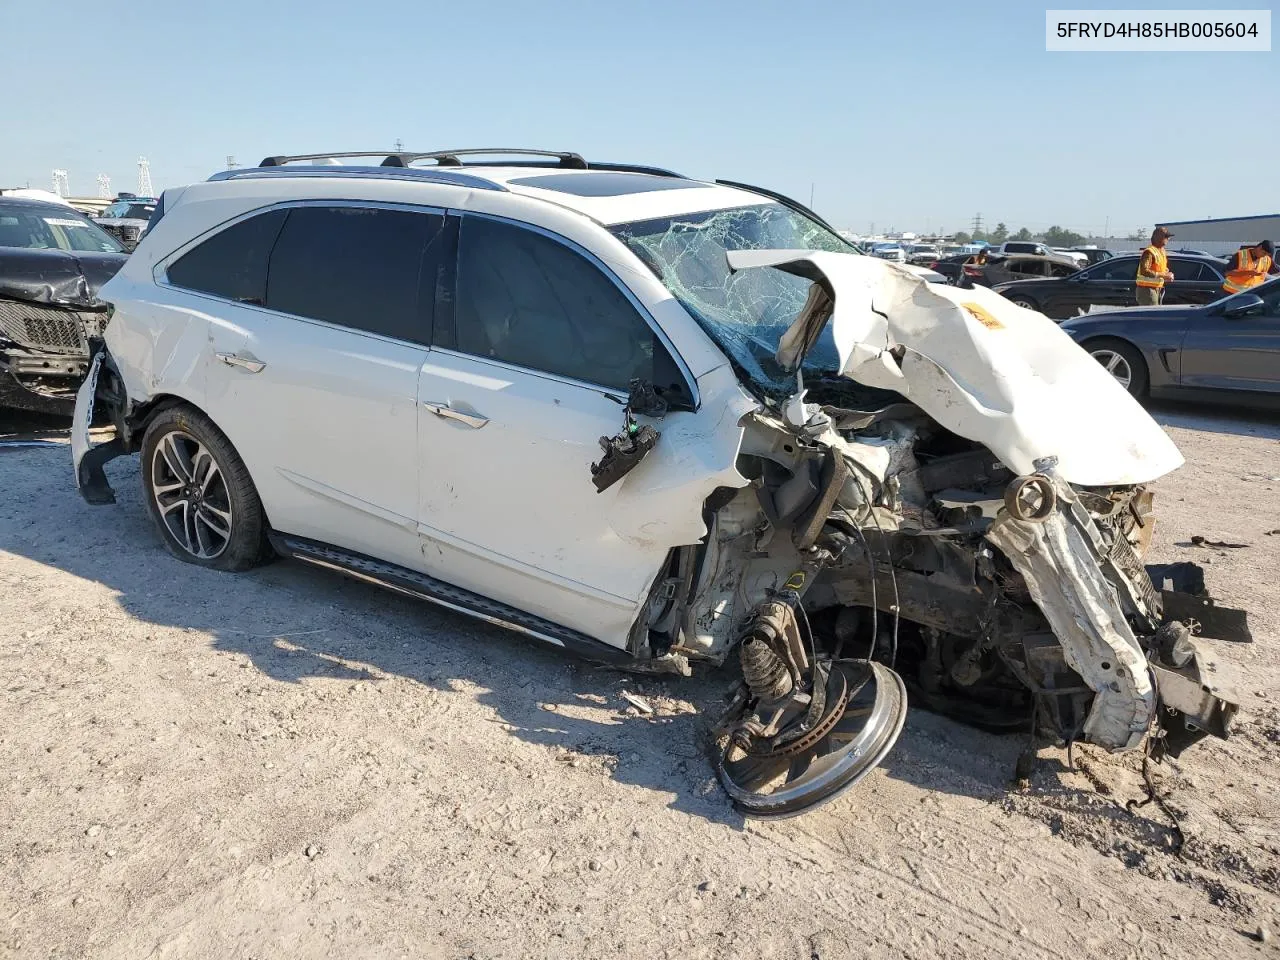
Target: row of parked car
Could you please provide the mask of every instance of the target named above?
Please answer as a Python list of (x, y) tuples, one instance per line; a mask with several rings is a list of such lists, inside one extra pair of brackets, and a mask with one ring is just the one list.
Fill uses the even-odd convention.
[[(985, 264), (974, 264), (971, 255), (959, 255), (931, 263), (929, 268), (944, 275), (950, 283), (961, 285), (974, 284), (990, 287), (1022, 306), (1042, 312), (1053, 319), (1064, 320), (1089, 312), (1093, 308), (1136, 306), (1136, 281), (1139, 253), (1110, 255), (1082, 269), (1075, 261), (1052, 253), (1042, 254), (1015, 253), (990, 255)], [(1203, 304), (1221, 298), (1226, 266), (1225, 260), (1204, 254), (1174, 252), (1169, 254), (1169, 263), (1175, 279), (1166, 285), (1164, 302), (1168, 304)]]

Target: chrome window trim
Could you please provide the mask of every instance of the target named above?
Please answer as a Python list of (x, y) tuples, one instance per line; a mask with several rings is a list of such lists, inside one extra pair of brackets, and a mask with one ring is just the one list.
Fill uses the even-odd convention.
[(528, 367), (524, 367), (495, 358), (476, 355), (452, 348), (431, 346), (431, 353), (439, 356), (452, 357), (488, 365), (518, 374), (591, 391), (607, 397), (622, 405), (626, 402), (626, 393), (617, 389), (596, 383), (581, 380)]
[[(664, 331), (633, 292), (600, 257), (577, 242), (542, 226), (495, 214), (451, 208), (446, 212), (459, 218), (459, 256), (461, 249), (461, 233), (466, 217), (481, 218), (507, 224), (539, 234), (560, 244), (585, 258), (604, 274), (624, 296), (663, 345), (685, 380), (695, 412), (701, 408), (701, 398), (698, 384), (689, 367)], [(567, 377), (453, 349), (446, 350), (433, 345), (432, 349), (493, 363), (506, 368), (573, 385), (586, 387), (616, 398), (620, 392), (617, 388)], [(454, 309), (456, 330), (456, 288), (457, 280), (455, 271)]]

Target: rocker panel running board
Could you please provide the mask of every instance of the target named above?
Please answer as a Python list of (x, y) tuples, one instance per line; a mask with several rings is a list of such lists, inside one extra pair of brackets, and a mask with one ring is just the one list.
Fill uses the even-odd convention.
[(586, 635), (410, 569), (317, 541), (272, 531), (269, 536), (272, 546), (280, 554), (440, 606), (519, 633), (562, 650), (567, 650), (587, 659), (609, 663), (629, 663), (635, 660), (627, 651), (613, 647)]

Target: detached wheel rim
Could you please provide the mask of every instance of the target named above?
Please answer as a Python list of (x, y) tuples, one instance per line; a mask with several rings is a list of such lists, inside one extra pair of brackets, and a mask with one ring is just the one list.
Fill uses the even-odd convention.
[(1098, 349), (1091, 352), (1092, 356), (1128, 391), (1132, 382), (1132, 371), (1129, 363), (1123, 356), (1114, 350), (1106, 349)]
[(907, 705), (904, 682), (894, 671), (876, 662), (843, 660), (832, 663), (827, 684), (828, 710), (832, 712), (808, 736), (783, 749), (771, 751), (747, 751), (730, 741), (723, 748), (716, 769), (722, 784), (739, 812), (751, 818), (778, 819), (796, 816), (832, 800), (859, 781), (883, 760), (896, 741), (904, 724)]
[(208, 560), (218, 557), (226, 550), (231, 538), (233, 521), (229, 492), (222, 470), (207, 448), (197, 439), (182, 431), (176, 430), (164, 435), (155, 448), (150, 466), (151, 493), (161, 521), (177, 545), (194, 558)]

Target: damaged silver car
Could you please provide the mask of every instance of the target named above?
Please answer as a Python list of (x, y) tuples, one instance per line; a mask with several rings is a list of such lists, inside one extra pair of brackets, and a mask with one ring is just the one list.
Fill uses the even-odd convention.
[[(74, 452), (79, 489), (91, 503), (114, 500), (102, 465), (119, 454), (139, 453), (144, 498), (165, 546), (184, 561), (242, 571), (275, 553), (364, 580), (517, 630), (534, 639), (632, 669), (678, 673), (736, 658), (743, 677), (721, 721), (720, 778), (738, 809), (755, 817), (789, 817), (835, 797), (880, 762), (900, 734), (908, 703), (996, 729), (1028, 729), (1061, 741), (1175, 754), (1206, 733), (1226, 737), (1237, 706), (1202, 638), (1248, 639), (1243, 614), (1214, 606), (1195, 567), (1145, 568), (1154, 521), (1148, 483), (1182, 464), (1174, 444), (1112, 378), (1048, 319), (989, 292), (930, 284), (906, 267), (859, 255), (811, 211), (773, 192), (559, 153), (484, 150), (394, 154), (275, 157), (166, 194), (146, 238), (102, 294), (115, 310), (78, 401)], [(115, 422), (116, 438), (91, 448), (86, 429), (95, 412)]]

